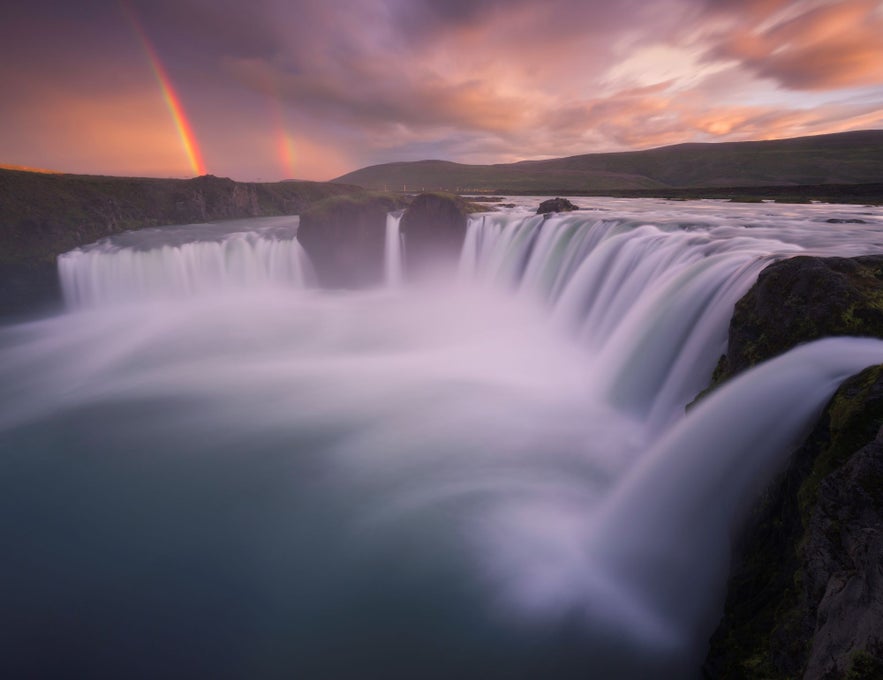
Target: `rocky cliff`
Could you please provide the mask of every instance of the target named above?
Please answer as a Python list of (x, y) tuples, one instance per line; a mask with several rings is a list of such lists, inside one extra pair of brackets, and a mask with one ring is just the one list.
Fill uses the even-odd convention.
[(433, 270), (448, 269), (457, 262), (464, 243), (469, 213), (487, 209), (468, 202), (456, 195), (443, 193), (423, 193), (414, 198), (402, 217), (401, 230), (404, 235), (406, 247), (405, 269), (409, 277), (413, 279)]
[(331, 288), (356, 288), (382, 284), (384, 273), (384, 253), (387, 213), (404, 208), (406, 201), (399, 196), (386, 193), (366, 193), (357, 195), (333, 197), (318, 202), (302, 213), (297, 238), (308, 254), (314, 266), (320, 285)]
[(377, 285), (383, 281), (387, 213), (404, 208), (400, 226), (405, 242), (405, 268), (409, 278), (413, 279), (430, 270), (456, 262), (464, 241), (468, 216), (472, 212), (486, 209), (470, 203), (455, 195), (439, 193), (424, 193), (412, 198), (378, 192), (351, 196), (334, 197), (317, 203), (301, 215), (298, 239), (311, 258), (321, 285), (334, 288), (353, 288)]
[(25, 312), (38, 306), (51, 303), (59, 297), (54, 261), (58, 254), (121, 231), (152, 226), (193, 223), (247, 217), (298, 214), (311, 204), (328, 197), (363, 192), (356, 186), (310, 182), (244, 183), (208, 175), (188, 180), (112, 177), (50, 174), (0, 169), (0, 316)]
[[(707, 678), (828, 679), (883, 678), (883, 436), (883, 366), (870, 368), (843, 384), (777, 482), (767, 490), (738, 546), (723, 619), (712, 640), (704, 671)], [(717, 366), (715, 384), (803, 342), (831, 335), (866, 335), (883, 337), (883, 255), (847, 259), (799, 257), (773, 264), (762, 272), (756, 284), (736, 306), (730, 327), (728, 353)]]

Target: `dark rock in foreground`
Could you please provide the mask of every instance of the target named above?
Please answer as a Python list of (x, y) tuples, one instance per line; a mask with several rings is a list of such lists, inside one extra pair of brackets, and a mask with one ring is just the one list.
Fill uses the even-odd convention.
[(564, 212), (577, 210), (578, 207), (565, 198), (559, 197), (546, 200), (541, 203), (538, 208), (536, 214), (546, 214), (554, 212)]
[[(704, 671), (707, 678), (830, 679), (883, 678), (883, 437), (883, 367), (877, 365), (844, 382), (778, 481), (768, 489), (743, 537), (731, 577), (724, 617), (712, 639)], [(773, 264), (762, 272), (756, 284), (737, 304), (730, 327), (729, 349), (716, 370), (716, 384), (796, 345), (829, 335), (859, 335), (883, 337), (883, 255), (852, 258), (799, 257)]]
[(401, 231), (405, 239), (405, 266), (408, 276), (413, 278), (423, 272), (456, 263), (460, 255), (465, 237), (469, 213), (474, 212), (476, 207), (456, 195), (440, 193), (424, 193), (417, 196), (403, 214), (401, 222)]
[(329, 198), (315, 204), (301, 214), (297, 237), (313, 263), (320, 285), (332, 288), (354, 288), (378, 285), (384, 281), (384, 255), (387, 213), (404, 207), (404, 199), (391, 194), (375, 193), (364, 193)]

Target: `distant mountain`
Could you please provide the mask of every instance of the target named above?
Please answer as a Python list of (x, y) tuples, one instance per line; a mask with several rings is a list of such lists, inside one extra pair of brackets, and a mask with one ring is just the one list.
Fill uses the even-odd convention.
[(780, 140), (718, 143), (688, 143), (642, 151), (590, 154), (554, 159), (490, 165), (471, 165), (435, 160), (390, 163), (366, 167), (331, 181), (358, 185), (368, 189), (474, 191), (534, 191), (538, 192), (628, 190), (646, 190), (676, 188), (817, 185), (824, 184), (863, 184), (883, 181), (883, 130), (867, 130)]

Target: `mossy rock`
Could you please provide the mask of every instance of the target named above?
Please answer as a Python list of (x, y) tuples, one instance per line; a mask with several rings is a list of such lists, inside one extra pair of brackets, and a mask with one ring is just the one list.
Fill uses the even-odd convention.
[(852, 656), (849, 667), (842, 680), (878, 680), (883, 677), (883, 655), (871, 653), (866, 650), (857, 650)]
[(297, 238), (308, 254), (314, 266), (320, 285), (331, 288), (357, 288), (378, 285), (383, 281), (387, 213), (404, 208), (406, 199), (394, 194), (362, 192), (328, 198), (314, 204), (301, 214)]
[[(871, 538), (883, 531), (883, 446), (877, 438), (883, 424), (883, 366), (873, 366), (842, 384), (781, 477), (764, 494), (740, 543), (721, 625), (713, 636), (704, 671), (707, 678), (767, 678), (774, 680), (803, 677), (863, 677), (878, 662), (876, 652), (850, 665), (848, 655), (852, 649), (871, 645), (872, 639), (859, 633), (844, 644), (832, 643), (831, 627), (849, 632), (848, 621), (865, 619), (856, 609), (844, 618), (844, 607), (863, 607), (855, 602), (839, 602), (839, 624), (831, 613), (820, 615), (825, 601), (848, 596), (850, 589), (829, 588), (832, 579), (860, 580), (875, 598), (883, 600), (883, 594), (864, 583), (876, 583), (868, 574), (877, 568)], [(754, 365), (803, 343), (827, 336), (852, 335), (883, 337), (883, 255), (852, 258), (797, 257), (767, 266), (752, 289), (737, 303), (730, 327), (728, 354), (720, 360), (714, 376), (713, 388)], [(863, 564), (860, 557), (871, 554), (873, 564)]]
[(578, 210), (578, 207), (566, 198), (556, 197), (557, 198), (548, 199), (542, 202), (537, 209), (536, 214), (547, 214), (555, 212), (566, 212)]
[(883, 337), (883, 254), (851, 258), (828, 258), (800, 256), (774, 263), (763, 270), (754, 286), (736, 305), (729, 329), (728, 350), (715, 372), (712, 387), (720, 384), (750, 367), (774, 357), (800, 344), (830, 336), (862, 336)]
[(405, 239), (405, 266), (409, 277), (414, 278), (438, 268), (448, 268), (458, 260), (464, 242), (469, 214), (475, 212), (484, 211), (488, 208), (467, 201), (457, 195), (439, 192), (428, 192), (417, 195), (403, 214), (401, 222), (401, 231)]

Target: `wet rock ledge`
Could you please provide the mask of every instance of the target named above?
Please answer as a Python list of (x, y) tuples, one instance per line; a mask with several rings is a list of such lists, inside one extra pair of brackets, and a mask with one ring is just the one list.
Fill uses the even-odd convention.
[[(758, 679), (853, 680), (883, 678), (883, 410), (883, 366), (871, 367), (843, 383), (777, 482), (766, 491), (737, 547), (723, 618), (711, 641), (703, 672), (706, 678)], [(798, 257), (770, 265), (736, 306), (730, 326), (728, 351), (715, 372), (713, 387), (744, 370), (804, 342), (831, 335), (883, 336), (883, 255), (852, 258)]]
[(316, 203), (302, 213), (297, 238), (308, 254), (316, 270), (320, 285), (331, 288), (358, 288), (378, 285), (383, 282), (387, 213), (402, 209), (400, 229), (405, 238), (405, 266), (408, 277), (414, 279), (436, 268), (449, 269), (459, 256), (464, 241), (469, 213), (487, 210), (455, 195), (443, 193), (423, 193), (415, 197), (379, 192), (370, 192), (356, 195), (331, 197)]

